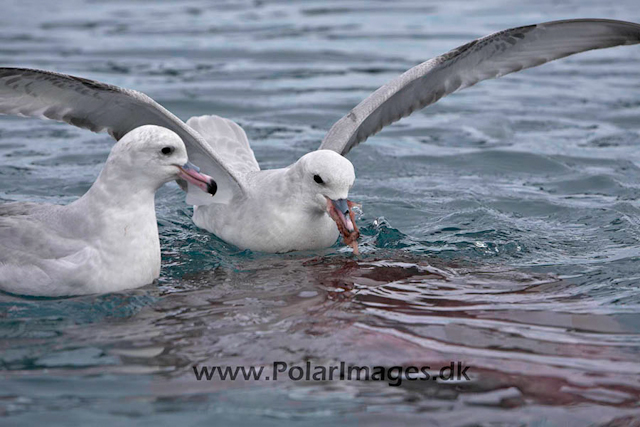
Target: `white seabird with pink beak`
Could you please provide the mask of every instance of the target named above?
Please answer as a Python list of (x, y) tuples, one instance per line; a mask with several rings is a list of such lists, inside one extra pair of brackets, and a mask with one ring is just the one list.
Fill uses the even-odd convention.
[(184, 122), (142, 93), (78, 77), (38, 70), (0, 67), (0, 114), (13, 114), (58, 120), (95, 131), (107, 130), (117, 141), (135, 127), (147, 124), (163, 126), (177, 133), (184, 142), (190, 158), (214, 179), (216, 194), (205, 194), (199, 184), (188, 184), (188, 201), (196, 206), (193, 219), (196, 225), (243, 249), (271, 252), (318, 249), (334, 245), (339, 235), (356, 251), (358, 232), (348, 194), (355, 181), (354, 166), (345, 157), (354, 147), (390, 124), (455, 92), (485, 80), (499, 77), (584, 51), (640, 43), (640, 24), (602, 19), (575, 19), (529, 25), (501, 31), (472, 41), (410, 69), (374, 92), (333, 125), (317, 150), (306, 155), (289, 167), (275, 170), (261, 170), (242, 128), (232, 121), (215, 116), (196, 117)]

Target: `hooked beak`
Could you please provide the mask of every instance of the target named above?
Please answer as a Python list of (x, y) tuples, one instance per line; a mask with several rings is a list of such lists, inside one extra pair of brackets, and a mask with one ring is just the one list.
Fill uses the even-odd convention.
[(332, 200), (325, 196), (327, 203), (327, 212), (331, 218), (335, 221), (342, 236), (345, 244), (352, 247), (355, 255), (359, 255), (357, 239), (361, 236), (355, 222), (355, 216), (351, 208), (358, 205), (346, 199)]
[(346, 199), (342, 199), (334, 200), (330, 199), (332, 204), (335, 209), (339, 219), (348, 231), (350, 232), (354, 231), (354, 226), (352, 221), (350, 217), (350, 212), (348, 204)]
[(196, 186), (205, 192), (215, 196), (217, 190), (217, 184), (210, 176), (200, 173), (200, 169), (190, 162), (188, 162), (182, 166), (177, 166), (179, 170), (179, 177)]

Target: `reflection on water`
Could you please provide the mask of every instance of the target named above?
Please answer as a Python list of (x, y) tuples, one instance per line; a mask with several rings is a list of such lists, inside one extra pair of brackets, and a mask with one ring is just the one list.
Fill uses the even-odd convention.
[[(72, 408), (78, 411), (94, 411), (117, 418), (167, 411), (188, 411), (192, 408), (233, 418), (247, 413), (259, 420), (265, 417), (315, 419), (322, 423), (343, 415), (371, 418), (370, 410), (388, 416), (401, 408), (408, 418), (421, 413), (425, 420), (446, 420), (448, 411), (456, 411), (461, 420), (476, 420), (480, 413), (488, 419), (502, 419), (505, 408), (531, 420), (538, 419), (532, 409), (544, 406), (551, 419), (575, 419), (558, 408), (581, 405), (588, 415), (609, 418), (635, 414), (638, 398), (638, 310), (607, 308), (574, 283), (551, 274), (528, 274), (513, 270), (490, 268), (480, 270), (465, 262), (455, 263), (392, 252), (357, 260), (342, 255), (265, 257), (243, 260), (242, 267), (187, 274), (178, 287), (167, 283), (124, 294), (37, 301), (6, 297), (2, 305), (3, 368), (8, 386), (3, 411), (25, 420), (35, 420), (34, 408)], [(269, 371), (275, 360), (294, 365), (332, 366), (341, 363), (360, 366), (429, 366), (435, 371), (457, 360), (470, 367), (471, 381), (402, 382), (401, 387), (391, 387), (384, 382), (330, 381), (241, 381), (196, 381), (191, 366), (262, 366)], [(83, 392), (71, 392), (79, 385)]]
[[(95, 423), (210, 424), (281, 425), (290, 421), (301, 425), (414, 423), (449, 425), (631, 425), (640, 415), (640, 299), (637, 264), (640, 257), (639, 108), (640, 48), (632, 47), (585, 54), (461, 92), (388, 129), (349, 154), (359, 176), (351, 198), (363, 204), (361, 258), (339, 244), (321, 252), (269, 255), (241, 251), (194, 227), (177, 186), (170, 184), (157, 197), (164, 270), (159, 283), (121, 294), (57, 299), (0, 296), (0, 420), (22, 425)], [(317, 145), (330, 125), (372, 90), (410, 66), (481, 35), (511, 26), (567, 17), (600, 16), (640, 22), (635, 2), (545, 2), (527, 5), (510, 2), (308, 2), (86, 2), (75, 0), (63, 3), (22, 2), (9, 5), (0, 16), (1, 64), (38, 67), (68, 72), (142, 90), (185, 119), (196, 114), (215, 113), (237, 120), (247, 131), (262, 167), (283, 167)], [(0, 199), (67, 203), (87, 190), (113, 145), (109, 138), (53, 123), (8, 118), (0, 120)], [(293, 365), (428, 366), (436, 369), (457, 360), (469, 366), (470, 381), (404, 381), (396, 388), (383, 381), (196, 381), (192, 365), (271, 367), (275, 360)]]

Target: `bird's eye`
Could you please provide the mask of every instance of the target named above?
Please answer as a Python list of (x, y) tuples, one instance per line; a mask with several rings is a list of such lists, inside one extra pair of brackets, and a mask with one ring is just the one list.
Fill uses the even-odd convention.
[(175, 150), (175, 148), (174, 147), (166, 146), (161, 149), (161, 153), (164, 155), (168, 155), (172, 154)]
[(317, 174), (313, 176), (315, 177), (313, 177), (315, 182), (319, 184), (323, 184), (324, 182), (322, 178), (318, 175)]

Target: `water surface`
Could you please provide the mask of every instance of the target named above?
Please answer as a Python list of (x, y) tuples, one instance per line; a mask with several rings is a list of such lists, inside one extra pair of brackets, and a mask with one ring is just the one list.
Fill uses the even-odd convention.
[[(322, 252), (269, 255), (241, 251), (194, 227), (178, 186), (165, 185), (156, 198), (164, 266), (159, 283), (119, 294), (57, 299), (0, 296), (0, 423), (4, 425), (77, 424), (220, 425), (335, 425), (420, 423), (430, 425), (629, 425), (639, 417), (640, 371), (640, 203), (640, 48), (632, 46), (579, 55), (465, 90), (389, 128), (349, 153), (358, 177), (350, 198), (363, 203), (361, 258), (339, 244)], [(144, 91), (186, 121), (191, 115), (218, 114), (239, 122), (246, 130), (262, 168), (284, 167), (317, 146), (330, 126), (370, 92), (408, 68), (477, 37), (513, 26), (574, 17), (602, 17), (640, 22), (637, 2), (545, 1), (535, 3), (499, 1), (296, 2), (258, 1), (205, 2), (73, 1), (58, 2), (8, 2), (0, 16), (1, 65), (36, 67), (78, 75)], [(113, 143), (109, 137), (46, 121), (6, 118), (0, 119), (0, 201), (70, 202), (85, 192), (95, 179)], [(192, 365), (269, 366), (274, 363), (332, 365), (341, 362), (371, 366), (442, 366), (458, 360), (470, 366), (471, 381), (404, 381), (396, 388), (383, 381), (196, 381)]]

